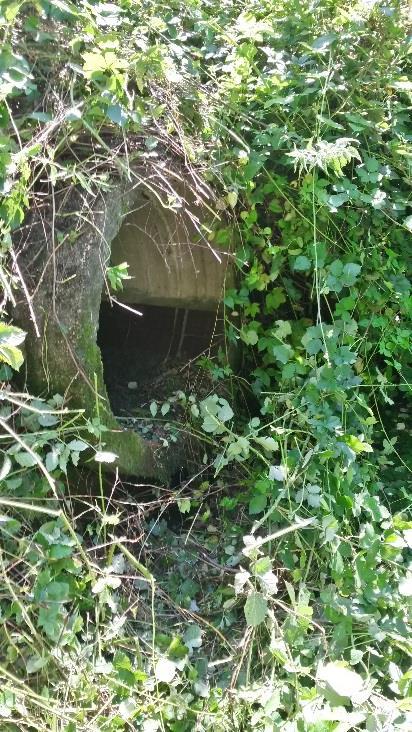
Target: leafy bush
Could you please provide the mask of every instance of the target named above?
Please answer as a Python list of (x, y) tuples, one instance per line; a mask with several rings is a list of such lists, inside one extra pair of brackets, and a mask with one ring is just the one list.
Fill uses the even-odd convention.
[[(164, 730), (252, 729), (288, 732), (405, 731), (411, 727), (411, 671), (412, 523), (410, 519), (410, 426), (404, 409), (411, 384), (410, 125), (411, 91), (408, 3), (310, 1), (195, 3), (98, 3), (40, 2), (1, 3), (0, 77), (1, 279), (5, 293), (0, 338), (3, 383), (1, 420), (3, 448), (1, 515), (3, 592), (0, 601), (1, 678), (0, 713), (4, 729), (115, 730), (121, 729)], [(188, 395), (190, 429), (204, 437), (205, 463), (212, 472), (188, 480), (188, 489), (173, 496), (187, 525), (180, 535), (130, 497), (105, 499), (100, 482), (98, 501), (77, 492), (68, 466), (90, 456), (88, 435), (100, 438), (102, 425), (71, 421), (58, 397), (49, 405), (12, 392), (9, 369), (21, 367), (23, 334), (7, 322), (4, 308), (13, 306), (16, 287), (25, 292), (11, 236), (40, 192), (73, 183), (90, 192), (109, 185), (109, 175), (130, 174), (129, 160), (161, 157), (165, 145), (178, 152), (214, 187), (219, 197), (209, 242), (234, 246), (238, 285), (225, 293), (227, 339), (242, 351), (242, 374), (231, 379), (232, 401), (217, 390), (203, 399)], [(148, 515), (138, 526), (146, 563), (135, 556), (133, 512)], [(210, 367), (214, 380), (225, 379), (231, 370), (224, 357)], [(128, 269), (107, 272), (113, 286), (120, 287)], [(164, 418), (177, 395), (160, 408)], [(159, 412), (154, 394), (152, 417)]]

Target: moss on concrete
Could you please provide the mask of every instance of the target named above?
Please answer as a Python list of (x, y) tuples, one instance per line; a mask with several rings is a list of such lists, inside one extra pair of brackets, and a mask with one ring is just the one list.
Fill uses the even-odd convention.
[(98, 417), (110, 430), (104, 434), (107, 449), (119, 455), (116, 465), (123, 474), (162, 479), (175, 470), (176, 453), (167, 455), (161, 452), (163, 459), (159, 459), (158, 446), (145, 440), (136, 433), (121, 429), (111, 411), (104, 382), (101, 355), (97, 343), (100, 305), (105, 278), (105, 269), (110, 257), (110, 244), (121, 226), (122, 216), (128, 199), (123, 185), (119, 183), (108, 193), (103, 201), (85, 200), (85, 194), (73, 188), (70, 196), (56, 194), (56, 211), (44, 209), (41, 215), (35, 211), (29, 220), (31, 235), (29, 240), (19, 242), (20, 262), (31, 297), (36, 320), (35, 327), (25, 300), (18, 303), (15, 315), (16, 322), (27, 332), (26, 349), (27, 384), (32, 393), (38, 395), (60, 393), (71, 407), (84, 409), (87, 418)]

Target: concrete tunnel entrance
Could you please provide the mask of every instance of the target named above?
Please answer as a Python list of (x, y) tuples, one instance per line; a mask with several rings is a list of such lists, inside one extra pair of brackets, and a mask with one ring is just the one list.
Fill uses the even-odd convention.
[[(165, 442), (161, 434), (135, 429), (135, 421), (126, 418), (138, 410), (150, 416), (148, 407), (153, 399), (160, 401), (180, 389), (190, 393), (187, 383), (188, 370), (182, 368), (216, 343), (223, 330), (219, 309), (225, 287), (233, 283), (232, 257), (229, 247), (211, 245), (208, 240), (209, 230), (202, 222), (211, 208), (181, 180), (168, 196), (163, 195), (164, 175), (147, 168), (148, 184), (136, 186), (120, 181), (114, 181), (107, 194), (96, 197), (75, 186), (57, 191), (54, 202), (32, 210), (25, 225), (13, 237), (30, 299), (22, 296), (16, 304), (15, 321), (26, 333), (26, 360), (30, 376), (29, 388), (38, 395), (61, 394), (70, 408), (80, 409), (87, 419), (99, 419), (106, 428), (103, 434), (104, 449), (118, 456), (111, 467), (127, 475), (162, 478), (171, 474), (179, 457), (177, 449), (164, 450)], [(128, 262), (130, 279), (123, 282), (123, 291), (110, 292), (106, 278), (107, 267)], [(129, 309), (142, 311), (142, 316), (135, 315)]]
[(221, 339), (222, 323), (215, 312), (162, 306), (131, 304), (127, 306), (142, 314), (137, 314), (119, 304), (103, 301), (100, 308), (99, 327), (97, 340), (102, 356), (104, 378), (112, 411), (119, 422), (136, 415), (153, 399), (168, 398), (167, 390), (185, 389), (189, 369), (194, 371), (197, 358), (214, 351)]
[(163, 401), (179, 390), (190, 393), (197, 371), (196, 362), (199, 357), (215, 352), (222, 340), (223, 322), (220, 307), (228, 266), (227, 253), (213, 251), (206, 240), (202, 240), (189, 216), (177, 215), (174, 210), (159, 208), (159, 203), (148, 195), (147, 191), (137, 191), (131, 212), (124, 218), (121, 227), (111, 246), (111, 265), (117, 265), (127, 261), (130, 279), (123, 280), (123, 289), (114, 293), (114, 298), (103, 298), (100, 308), (97, 342), (102, 356), (104, 380), (112, 412), (122, 427), (141, 431), (144, 419), (150, 417), (149, 406), (152, 400)]

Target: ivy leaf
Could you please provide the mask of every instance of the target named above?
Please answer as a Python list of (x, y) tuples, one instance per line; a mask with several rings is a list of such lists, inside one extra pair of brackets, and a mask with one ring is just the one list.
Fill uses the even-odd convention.
[(315, 355), (319, 353), (323, 349), (323, 345), (322, 341), (318, 338), (316, 338), (310, 341), (309, 341), (306, 347), (306, 350), (309, 355)]
[(282, 340), (286, 337), (292, 333), (292, 328), (290, 322), (282, 320), (276, 320), (276, 327), (273, 332), (276, 337)]
[(262, 623), (265, 619), (268, 607), (267, 601), (263, 594), (258, 592), (252, 592), (247, 599), (244, 608), (244, 612), (247, 624), (250, 627), (256, 627)]

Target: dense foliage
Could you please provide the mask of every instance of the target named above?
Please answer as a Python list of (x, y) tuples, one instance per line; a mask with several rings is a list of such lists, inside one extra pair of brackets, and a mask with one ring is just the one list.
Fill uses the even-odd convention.
[[(3, 730), (172, 730), (251, 730), (296, 732), (398, 731), (412, 728), (412, 536), (408, 404), (412, 371), (411, 342), (411, 41), (407, 2), (305, 0), (144, 3), (122, 0), (113, 3), (9, 0), (0, 2), (0, 80), (1, 280), (4, 292), (0, 344), (3, 383), (0, 425), (4, 455), (1, 498), (0, 717)], [(176, 401), (189, 405), (184, 427), (204, 440), (205, 467), (176, 492), (144, 504), (121, 492), (104, 495), (101, 473), (97, 500), (76, 483), (69, 470), (93, 444), (97, 462), (105, 461), (103, 425), (68, 412), (58, 394), (48, 403), (12, 388), (12, 369), (21, 369), (24, 334), (10, 323), (16, 291), (25, 291), (11, 237), (38, 196), (70, 183), (92, 192), (109, 185), (111, 175), (127, 175), (131, 161), (142, 156), (161, 160), (165, 148), (186, 159), (215, 190), (219, 201), (209, 229), (210, 242), (234, 248), (239, 284), (225, 295), (228, 348), (235, 344), (242, 359), (236, 374), (225, 354), (204, 363), (217, 387), (205, 398), (179, 393), (159, 407), (163, 416)], [(155, 393), (151, 415), (158, 415)], [(167, 508), (175, 503), (180, 519)]]

